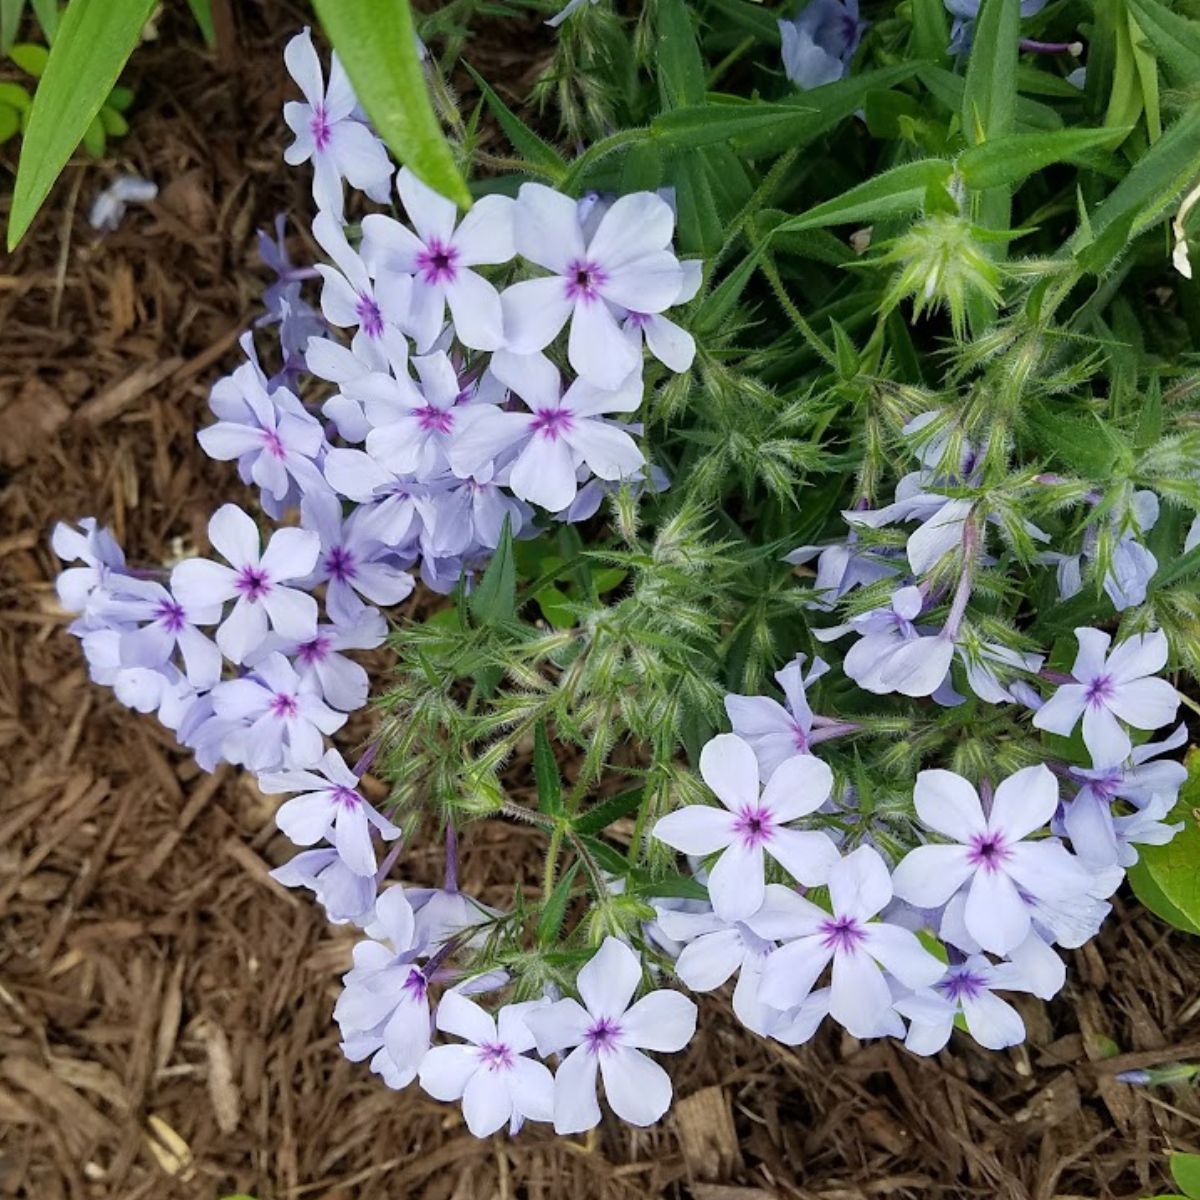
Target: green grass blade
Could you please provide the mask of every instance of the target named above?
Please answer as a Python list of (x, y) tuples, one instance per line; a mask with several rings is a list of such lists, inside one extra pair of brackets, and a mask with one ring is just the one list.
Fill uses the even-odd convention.
[(25, 0), (0, 0), (0, 54), (7, 54), (13, 43), (18, 32), (25, 5)]
[(217, 41), (211, 6), (211, 0), (188, 0), (189, 7), (206, 44), (211, 49), (216, 49)]
[(342, 63), (359, 100), (375, 128), (397, 158), (430, 187), (464, 207), (470, 207), (471, 198), (433, 108), (418, 55), (415, 30), (408, 0), (314, 0), (315, 10)]
[(69, 157), (93, 123), (136, 44), (156, 0), (71, 0), (64, 15), (34, 98), (20, 156), (7, 234), (7, 248), (11, 251), (22, 238)]

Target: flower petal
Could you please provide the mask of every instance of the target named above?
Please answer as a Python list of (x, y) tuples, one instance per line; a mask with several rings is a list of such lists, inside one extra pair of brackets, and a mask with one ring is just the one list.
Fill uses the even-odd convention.
[(841, 859), (837, 847), (829, 835), (821, 831), (803, 831), (783, 828), (775, 830), (766, 846), (767, 853), (785, 868), (797, 882), (807, 886), (818, 886), (827, 882), (831, 869)]
[(1001, 782), (996, 789), (988, 822), (988, 830), (1002, 833), (1007, 841), (1018, 841), (1047, 825), (1058, 807), (1059, 789), (1055, 776), (1043, 763), (1019, 770)]
[(830, 798), (833, 786), (833, 773), (826, 763), (810, 755), (797, 755), (780, 764), (763, 790), (761, 804), (770, 811), (776, 823), (785, 823), (814, 812)]
[(607, 1100), (616, 1115), (629, 1124), (643, 1128), (656, 1122), (665, 1114), (671, 1103), (672, 1089), (669, 1077), (663, 1068), (638, 1050), (621, 1046), (601, 1055), (599, 1062)]
[(601, 1114), (596, 1092), (597, 1057), (588, 1047), (578, 1046), (560, 1064), (555, 1077), (554, 1114), (554, 1129), (559, 1135), (582, 1132), (593, 1128), (600, 1122)]
[(719, 916), (728, 921), (740, 920), (752, 916), (763, 903), (765, 885), (762, 844), (749, 844), (737, 838), (723, 851), (710, 870), (707, 885), (712, 906)]
[(1011, 879), (1001, 871), (979, 870), (975, 874), (967, 895), (964, 918), (968, 932), (983, 949), (998, 955), (1005, 955), (1021, 943), (1028, 934), (1030, 926), (1029, 910)]
[(973, 869), (964, 845), (921, 845), (908, 853), (895, 868), (892, 879), (895, 896), (919, 908), (936, 908), (944, 904), (971, 876)]
[(609, 935), (600, 948), (578, 973), (577, 987), (584, 1004), (592, 1016), (616, 1018), (625, 1012), (642, 977), (641, 964), (636, 954), (625, 943)]
[(833, 911), (839, 916), (848, 916), (860, 921), (868, 920), (882, 910), (892, 898), (893, 892), (890, 875), (882, 857), (870, 845), (861, 845), (832, 868), (828, 884)]
[(984, 833), (987, 827), (980, 800), (974, 787), (962, 776), (946, 770), (937, 769), (918, 772), (914, 792), (914, 802), (918, 815), (925, 826), (958, 842), (968, 843), (973, 836)]
[(708, 741), (702, 749), (700, 757), (700, 773), (706, 784), (728, 809), (735, 812), (756, 805), (759, 799), (759, 770), (753, 750), (745, 741), (733, 734), (721, 734)]
[(706, 855), (726, 847), (733, 839), (733, 817), (724, 809), (702, 805), (691, 805), (659, 818), (652, 829), (652, 835), (680, 852), (691, 855)]
[(621, 1018), (622, 1041), (632, 1046), (646, 1050), (670, 1052), (682, 1050), (696, 1033), (697, 1005), (681, 993), (668, 989), (658, 989), (641, 998)]

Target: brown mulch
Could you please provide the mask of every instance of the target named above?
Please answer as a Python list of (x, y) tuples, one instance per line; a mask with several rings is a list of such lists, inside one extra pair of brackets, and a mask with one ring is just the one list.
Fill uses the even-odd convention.
[[(607, 1121), (593, 1138), (563, 1140), (534, 1125), (515, 1140), (470, 1138), (457, 1112), (411, 1089), (396, 1095), (340, 1055), (330, 1014), (354, 935), (329, 926), (306, 896), (277, 890), (265, 872), (289, 852), (273, 829), (273, 804), (234, 772), (205, 777), (152, 719), (130, 715), (90, 683), (54, 598), (47, 535), (55, 519), (93, 513), (113, 525), (132, 560), (164, 562), (201, 543), (208, 514), (230, 492), (232, 469), (205, 460), (194, 441), (211, 381), (231, 366), (261, 285), (253, 234), (280, 210), (304, 214), (306, 178), (282, 168), (282, 45), (299, 13), (248, 5), (227, 70), (171, 37), (139, 54), (132, 134), (106, 163), (72, 165), (25, 246), (0, 267), (0, 1098), (0, 1196), (213, 1198), (241, 1190), (264, 1199), (428, 1196), (432, 1200), (688, 1197), (696, 1200), (1131, 1197), (1161, 1190), (1167, 1149), (1200, 1149), (1200, 1106), (1190, 1088), (1139, 1090), (1113, 1081), (1116, 1069), (1200, 1057), (1200, 953), (1194, 940), (1174, 934), (1124, 898), (1098, 942), (1072, 958), (1069, 988), (1053, 1005), (1024, 1004), (1031, 1040), (1010, 1053), (986, 1054), (964, 1041), (928, 1062), (891, 1043), (860, 1044), (829, 1029), (797, 1051), (754, 1038), (737, 1026), (720, 997), (704, 1001), (700, 1034), (675, 1066), (679, 1101), (664, 1124), (640, 1133)], [(528, 830), (493, 826), (467, 831), (462, 882), (485, 899), (501, 899), (524, 874), (536, 879), (538, 853)], [(104, 181), (130, 167), (160, 182), (160, 199), (101, 240), (86, 226), (85, 210)], [(415, 852), (405, 869), (432, 882), (437, 855)]]

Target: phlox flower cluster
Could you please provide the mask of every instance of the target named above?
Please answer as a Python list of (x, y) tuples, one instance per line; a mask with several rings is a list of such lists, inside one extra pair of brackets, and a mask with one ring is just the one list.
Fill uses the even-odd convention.
[[(597, 1076), (617, 1114), (638, 1125), (657, 1120), (670, 1104), (671, 1082), (645, 1051), (679, 1050), (695, 1028), (695, 1005), (677, 991), (644, 989), (643, 966), (631, 948), (610, 938), (578, 975), (579, 1002), (559, 995), (486, 1012), (468, 997), (505, 985), (500, 974), (464, 979), (452, 959), (500, 916), (458, 891), (452, 830), (447, 830), (449, 874), (441, 890), (383, 886), (402, 851), (401, 829), (367, 800), (361, 782), (375, 748), (352, 767), (328, 741), (368, 699), (369, 678), (354, 655), (383, 645), (391, 615), (420, 581), (439, 593), (470, 585), (505, 535), (531, 536), (538, 521), (587, 519), (610, 488), (667, 485), (637, 444), (646, 352), (674, 371), (688, 370), (695, 352), (691, 336), (665, 314), (699, 289), (700, 264), (678, 261), (671, 248), (675, 215), (666, 198), (650, 193), (574, 200), (538, 184), (480, 199), (461, 221), (454, 205), (393, 164), (360, 109), (336, 56), (326, 77), (307, 30), (289, 42), (284, 58), (305, 99), (287, 103), (283, 115), (295, 138), (284, 158), (313, 167), (314, 238), (328, 260), (298, 267), (287, 253), (282, 220), (259, 244), (274, 275), (259, 325), (278, 335), (278, 371), (268, 376), (249, 333), (242, 339), (243, 363), (211, 389), (212, 421), (198, 435), (209, 457), (233, 464), (275, 526), (266, 536), (246, 506), (223, 504), (208, 522), (211, 557), (188, 557), (166, 568), (132, 568), (110, 533), (90, 518), (54, 529), (53, 549), (66, 564), (57, 586), (94, 678), (139, 712), (156, 714), (207, 771), (227, 761), (253, 771), (263, 793), (285, 796), (276, 823), (300, 851), (273, 874), (281, 884), (311, 889), (332, 920), (365, 930), (334, 1013), (348, 1057), (369, 1062), (390, 1087), (417, 1080), (435, 1098), (462, 1101), (467, 1126), (481, 1137), (532, 1118), (574, 1133), (598, 1123)], [(382, 207), (346, 225), (346, 183)], [(561, 1061), (557, 1079), (534, 1053)]]

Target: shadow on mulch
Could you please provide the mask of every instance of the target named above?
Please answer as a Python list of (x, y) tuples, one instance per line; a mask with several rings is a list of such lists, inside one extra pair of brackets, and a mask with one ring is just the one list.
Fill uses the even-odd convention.
[[(1113, 1081), (1116, 1069), (1200, 1056), (1200, 951), (1123, 902), (1096, 944), (1073, 956), (1069, 988), (1053, 1005), (1023, 1004), (1031, 1040), (1010, 1053), (984, 1054), (964, 1041), (928, 1062), (891, 1043), (861, 1044), (830, 1030), (796, 1051), (750, 1037), (732, 1020), (722, 999), (704, 1000), (700, 1034), (675, 1066), (679, 1101), (663, 1125), (639, 1133), (609, 1121), (589, 1140), (560, 1140), (535, 1125), (516, 1139), (473, 1140), (456, 1112), (414, 1089), (396, 1095), (340, 1055), (330, 1014), (354, 935), (329, 926), (306, 898), (275, 889), (265, 872), (289, 853), (273, 829), (273, 805), (237, 774), (202, 775), (153, 721), (123, 711), (89, 682), (53, 595), (47, 535), (55, 519), (93, 513), (112, 525), (133, 560), (165, 562), (202, 543), (208, 513), (231, 492), (232, 470), (204, 459), (195, 442), (211, 381), (237, 361), (236, 338), (252, 317), (260, 282), (253, 232), (281, 210), (306, 214), (306, 179), (282, 167), (283, 42), (299, 18), (292, 12), (267, 26), (260, 13), (242, 21), (234, 70), (219, 73), (196, 49), (147, 46), (137, 60), (133, 133), (105, 164), (73, 164), (27, 243), (0, 271), (0, 916), (0, 1194), (33, 1197), (213, 1197), (240, 1190), (262, 1197), (596, 1198), (693, 1197), (697, 1200), (904, 1197), (1122, 1197), (1154, 1192), (1167, 1148), (1196, 1149), (1199, 1107), (1191, 1090), (1139, 1091)], [(467, 831), (463, 884), (487, 901), (538, 870), (530, 831), (493, 826)], [(83, 214), (104, 180), (131, 167), (161, 184), (160, 199), (99, 240)], [(413, 853), (411, 875), (433, 881), (437, 854)]]

